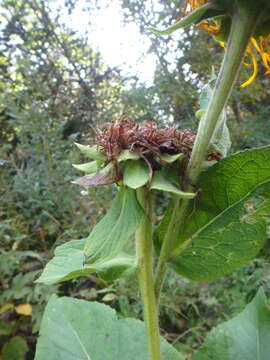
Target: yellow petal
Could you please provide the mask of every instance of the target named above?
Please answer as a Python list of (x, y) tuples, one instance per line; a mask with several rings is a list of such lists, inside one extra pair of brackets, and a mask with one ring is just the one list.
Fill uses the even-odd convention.
[(251, 38), (251, 40), (250, 38), (251, 42), (255, 48), (258, 53), (261, 53), (261, 49), (256, 40), (257, 39)]
[(213, 35), (218, 35), (220, 31), (220, 27), (217, 23), (213, 21), (215, 24), (213, 25), (208, 22), (210, 21), (201, 21), (197, 26), (207, 32)]
[(32, 305), (30, 304), (21, 304), (17, 306), (16, 305), (15, 310), (16, 312), (21, 315), (30, 316), (32, 315)]
[(251, 77), (244, 83), (239, 87), (243, 88), (247, 86), (253, 82), (256, 77), (258, 73), (258, 67), (257, 60), (251, 49), (250, 45), (248, 45), (247, 52), (247, 54), (251, 57), (253, 65), (253, 73)]
[(262, 60), (264, 65), (267, 70), (268, 73), (270, 70), (270, 64), (269, 66), (270, 61), (270, 57), (267, 53), (263, 53), (262, 55), (261, 53)]

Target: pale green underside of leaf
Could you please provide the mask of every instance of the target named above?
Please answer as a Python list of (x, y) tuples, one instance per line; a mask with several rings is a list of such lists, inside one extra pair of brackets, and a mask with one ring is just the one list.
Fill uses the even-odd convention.
[[(154, 28), (149, 28), (145, 29), (157, 35), (169, 35), (173, 33), (173, 32), (177, 30), (193, 24), (195, 24), (200, 21), (207, 12), (212, 10), (219, 9), (218, 5), (212, 3), (208, 3), (195, 10), (191, 13), (184, 17), (179, 21), (168, 28), (162, 31), (158, 30)], [(220, 13), (218, 13), (214, 15), (216, 16)]]
[[(118, 320), (115, 311), (108, 306), (99, 303), (69, 298), (57, 298), (54, 294), (50, 299), (44, 314), (41, 326), (40, 335), (37, 346), (35, 360), (128, 360), (149, 360), (147, 344), (147, 338), (144, 325), (141, 321), (133, 319), (126, 319)], [(161, 347), (164, 360), (184, 360), (184, 358), (170, 345), (162, 338)]]
[(83, 154), (91, 159), (96, 160), (104, 160), (102, 161), (106, 160), (106, 157), (98, 151), (98, 147), (96, 145), (92, 146), (87, 145), (83, 145), (75, 142), (74, 144), (75, 144), (82, 153)]
[(203, 346), (194, 356), (194, 360), (270, 360), (270, 311), (266, 305), (266, 299), (262, 289), (261, 288), (251, 303), (241, 313), (231, 320), (224, 323), (213, 329), (207, 337)]
[(121, 251), (130, 238), (135, 232), (140, 224), (144, 216), (144, 212), (142, 208), (138, 203), (135, 190), (128, 188), (122, 186), (113, 202), (111, 207), (103, 219), (95, 226), (90, 234), (86, 239), (86, 245), (85, 243), (84, 253), (88, 260), (87, 262), (93, 264), (106, 261), (111, 259)]
[[(224, 157), (226, 157), (229, 151), (231, 146), (231, 142), (229, 130), (227, 126), (227, 120), (226, 109), (223, 110), (219, 118), (214, 132), (209, 145), (207, 152), (209, 154), (216, 152), (220, 153)], [(216, 81), (216, 76), (213, 67), (211, 77), (208, 83), (202, 89), (200, 97), (200, 109), (206, 112), (212, 97), (214, 85), (215, 79)], [(211, 163), (204, 162), (203, 166), (205, 170)], [(204, 118), (200, 121), (203, 122)]]
[(189, 193), (185, 192), (178, 188), (172, 183), (167, 179), (165, 177), (161, 171), (155, 171), (150, 185), (150, 189), (153, 190), (153, 189), (167, 192), (172, 193), (179, 196), (181, 198), (192, 199), (197, 195), (194, 193)]
[(48, 285), (72, 279), (81, 276), (85, 276), (93, 273), (97, 273), (104, 279), (108, 281), (114, 280), (135, 269), (134, 258), (125, 254), (120, 254), (113, 259), (104, 262), (93, 266), (84, 265), (84, 255), (83, 250), (85, 246), (85, 239), (77, 240), (70, 241), (56, 248), (53, 259), (49, 261), (41, 275), (37, 280), (37, 281)]
[(90, 174), (94, 173), (98, 171), (98, 166), (97, 161), (93, 161), (83, 164), (72, 164), (73, 167), (80, 171), (85, 172), (85, 173)]
[[(201, 188), (201, 193), (190, 207), (184, 224), (181, 228), (173, 250), (174, 258), (171, 264), (176, 272), (188, 278), (198, 281), (210, 281), (215, 280), (231, 272), (237, 268), (247, 263), (254, 258), (263, 245), (266, 238), (266, 226), (264, 218), (270, 214), (270, 147), (264, 147), (240, 152), (219, 162), (204, 172), (199, 180), (198, 187)], [(171, 212), (170, 207), (156, 232), (155, 237), (159, 248), (165, 233)]]
[(216, 76), (214, 67), (212, 67), (212, 70), (210, 78), (207, 84), (203, 86), (201, 90), (199, 102), (200, 106), (200, 110), (198, 111), (202, 110), (206, 111), (208, 107), (208, 105), (212, 96), (213, 90), (215, 83), (217, 77)]
[(143, 186), (148, 182), (149, 178), (149, 170), (145, 162), (141, 160), (131, 160), (126, 162), (123, 174), (123, 181), (124, 185), (128, 186), (129, 188), (136, 189)]

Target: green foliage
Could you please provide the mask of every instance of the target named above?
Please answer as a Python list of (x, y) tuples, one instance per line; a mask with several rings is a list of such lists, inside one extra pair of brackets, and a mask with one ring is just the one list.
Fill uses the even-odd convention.
[(54, 257), (46, 266), (42, 274), (37, 280), (38, 283), (51, 284), (68, 280), (81, 276), (85, 276), (92, 273), (98, 273), (103, 278), (108, 281), (111, 281), (120, 277), (126, 272), (132, 270), (135, 266), (133, 257), (123, 253), (111, 259), (100, 261), (92, 265), (85, 264), (85, 255), (84, 251), (86, 239), (70, 241), (56, 248)]
[[(210, 329), (235, 316), (251, 301), (256, 294), (261, 285), (264, 287), (267, 297), (270, 295), (269, 278), (270, 271), (269, 262), (256, 259), (255, 260), (235, 271), (232, 274), (221, 279), (210, 283), (199, 283), (191, 281), (179, 276), (171, 270), (168, 273), (161, 296), (160, 315), (160, 327), (166, 339), (172, 343), (175, 348), (191, 357), (191, 354), (201, 346)], [(122, 278), (116, 281), (114, 288), (116, 291), (116, 297), (112, 304), (118, 311), (121, 316), (126, 317), (142, 318), (142, 311), (137, 290), (137, 285), (133, 275), (129, 278)]]
[[(28, 359), (33, 357), (34, 344), (44, 307), (51, 293), (71, 294), (69, 288), (48, 287), (34, 282), (47, 261), (51, 258), (55, 246), (70, 239), (88, 235), (89, 229), (97, 222), (104, 210), (104, 203), (111, 201), (111, 190), (89, 190), (87, 198), (74, 186), (65, 187), (75, 176), (75, 170), (71, 169), (71, 163), (79, 163), (81, 159), (73, 145), (74, 140), (80, 141), (83, 135), (88, 137), (87, 141), (91, 143), (94, 133), (89, 124), (104, 123), (120, 110), (118, 96), (121, 88), (117, 72), (102, 64), (99, 54), (91, 49), (82, 38), (60, 23), (57, 12), (51, 11), (49, 2), (38, 1), (14, 1), (4, 0), (1, 4), (2, 19), (0, 33), (1, 48), (0, 53), (0, 182), (0, 308), (7, 303), (17, 305), (26, 303), (31, 304), (33, 311), (32, 316), (21, 316), (12, 309), (0, 315), (5, 329), (0, 342), (0, 349), (14, 336), (20, 336), (28, 341), (29, 347)], [(87, 211), (88, 215), (82, 219), (80, 214)], [(12, 324), (9, 332), (5, 324)], [(106, 106), (99, 106), (106, 100)]]
[(213, 329), (207, 337), (202, 349), (194, 356), (194, 360), (208, 360), (212, 359), (221, 360), (234, 360), (238, 359), (255, 360), (266, 360), (269, 358), (270, 346), (270, 311), (266, 304), (266, 298), (261, 288), (252, 302), (248, 305), (244, 311), (231, 320)]
[[(0, 258), (0, 279), (1, 287), (6, 287), (0, 294), (0, 307), (8, 303), (28, 303), (32, 305), (33, 309), (32, 318), (20, 318), (21, 322), (26, 326), (31, 327), (33, 332), (37, 332), (38, 331), (43, 309), (51, 294), (57, 291), (57, 287), (45, 287), (44, 285), (40, 284), (34, 287), (33, 286), (34, 281), (40, 272), (39, 268), (43, 262), (43, 260), (40, 255), (32, 251), (16, 251), (12, 250), (10, 251), (2, 251)], [(16, 326), (11, 328), (13, 333), (16, 329)], [(7, 288), (6, 283), (10, 285)]]
[[(85, 258), (83, 251), (85, 240), (67, 241), (74, 238), (85, 237), (100, 219), (112, 196), (112, 189), (81, 189), (67, 185), (76, 177), (70, 163), (79, 164), (82, 159), (73, 145), (74, 141), (93, 144), (94, 128), (114, 119), (123, 111), (137, 120), (154, 120), (160, 123), (173, 123), (196, 128), (197, 93), (206, 81), (213, 65), (219, 63), (224, 50), (209, 36), (193, 28), (162, 38), (151, 35), (150, 53), (155, 54), (157, 63), (153, 87), (128, 79), (130, 87), (124, 87), (118, 71), (103, 64), (99, 54), (88, 46), (86, 39), (61, 24), (64, 18), (59, 12), (51, 11), (49, 1), (4, 0), (1, 4), (2, 21), (0, 39), (0, 145), (0, 308), (9, 303), (16, 305), (27, 303), (33, 306), (32, 316), (21, 316), (11, 309), (0, 314), (1, 358), (12, 359), (15, 350), (17, 358), (24, 358), (28, 346), (27, 359), (33, 358), (34, 344), (42, 313), (51, 293), (109, 302), (123, 316), (143, 317), (134, 274), (128, 282), (126, 278), (111, 286), (110, 281), (134, 270), (134, 257), (124, 254), (94, 266), (84, 264)], [(197, 348), (210, 328), (243, 308), (261, 284), (267, 289), (269, 282), (269, 266), (266, 261), (258, 259), (218, 282), (198, 284), (170, 275), (165, 283), (165, 292), (162, 299), (160, 324), (168, 340), (174, 342), (178, 348), (187, 346), (189, 355)], [(233, 141), (234, 150), (270, 144), (269, 113), (269, 78), (261, 76), (250, 87), (240, 91), (236, 88), (228, 105), (228, 121)], [(146, 2), (135, 0), (122, 0), (125, 21), (134, 20), (143, 33), (148, 26), (168, 27), (172, 19), (179, 18), (179, 1), (156, 1), (157, 12)], [(180, 195), (180, 184), (166, 178), (158, 179), (154, 175), (151, 187)], [(34, 282), (55, 250), (55, 256), (48, 264), (40, 279), (47, 284), (74, 278), (63, 284), (49, 287)], [(74, 167), (89, 174), (99, 169), (98, 161)], [(117, 161), (138, 160), (133, 154), (123, 152)], [(162, 213), (165, 199), (159, 191), (158, 195), (158, 214)], [(200, 207), (204, 191), (195, 200), (191, 215)], [(65, 3), (68, 11), (72, 12), (76, 2), (69, 0)], [(196, 239), (189, 251), (199, 250), (200, 240)], [(248, 67), (240, 77), (239, 83), (250, 75)], [(89, 275), (98, 272), (108, 283)], [(231, 245), (235, 248), (239, 245), (237, 236)], [(211, 256), (205, 266), (212, 269)], [(83, 274), (85, 279), (73, 279)]]
[[(269, 161), (270, 147), (251, 150), (238, 153), (221, 161), (203, 173), (199, 181), (201, 192), (186, 217), (185, 224), (174, 247), (174, 258), (171, 266), (180, 274), (197, 281), (211, 281), (223, 276), (251, 260), (262, 247), (267, 236), (266, 231), (266, 223), (262, 218), (269, 215), (269, 181), (270, 169), (267, 165)], [(157, 241), (161, 241), (170, 217), (171, 207), (157, 230)]]
[(136, 230), (144, 217), (144, 213), (137, 201), (135, 192), (132, 189), (121, 187), (110, 209), (104, 218), (95, 226), (90, 234), (86, 239), (69, 242), (57, 248), (55, 252), (55, 256), (48, 264), (38, 281), (49, 284), (74, 278), (79, 276), (97, 272), (103, 277), (111, 280), (120, 276), (129, 269), (134, 267), (134, 262), (133, 258), (121, 253), (125, 245)]
[(28, 351), (28, 347), (26, 341), (22, 338), (18, 336), (17, 336), (15, 337), (14, 337), (8, 342), (3, 346), (1, 359), (6, 360), (24, 360), (27, 352)]
[[(149, 359), (144, 324), (138, 320), (130, 319), (118, 320), (115, 312), (110, 307), (97, 303), (91, 303), (81, 300), (66, 298), (59, 298), (52, 296), (46, 308), (43, 320), (35, 358), (36, 360), (51, 359), (90, 359), (97, 360), (105, 359), (112, 360), (117, 358), (126, 359), (128, 353), (128, 359), (135, 360), (145, 360)], [(172, 360), (183, 360), (183, 357), (171, 346), (164, 339), (162, 342), (162, 352), (165, 359)]]

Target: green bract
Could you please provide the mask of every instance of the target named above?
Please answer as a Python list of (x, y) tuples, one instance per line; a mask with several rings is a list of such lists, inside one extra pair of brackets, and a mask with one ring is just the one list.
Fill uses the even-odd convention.
[(106, 161), (106, 157), (98, 151), (98, 147), (94, 146), (89, 147), (81, 144), (76, 144), (83, 154), (97, 160), (83, 164), (72, 164), (76, 169), (84, 172), (88, 175), (75, 179), (72, 183), (85, 186), (92, 186), (109, 185), (115, 183), (122, 184), (128, 188), (133, 189), (138, 189), (146, 185), (151, 190), (158, 190), (176, 194), (180, 197), (189, 199), (194, 198), (196, 194), (182, 191), (180, 185), (180, 177), (177, 171), (181, 162), (184, 158), (184, 153), (173, 154), (163, 153), (159, 155), (155, 155), (153, 161), (162, 169), (153, 170), (149, 161), (144, 156), (140, 157), (138, 153), (126, 149), (121, 151), (114, 161)]
[(192, 199), (197, 195), (194, 193), (185, 192), (181, 190), (180, 190), (179, 186), (176, 186), (173, 182), (171, 178), (170, 173), (166, 173), (166, 171), (156, 171), (154, 175), (150, 185), (150, 189), (153, 190), (153, 189), (171, 193), (177, 195), (181, 198), (186, 199)]
[(90, 146), (84, 145), (77, 143), (75, 143), (75, 144), (84, 155), (94, 160), (98, 160), (105, 161), (106, 159), (106, 157), (102, 154), (99, 151), (98, 147), (96, 146)]
[(72, 164), (72, 166), (78, 170), (79, 170), (88, 174), (96, 173), (98, 170), (98, 166), (97, 161), (93, 161), (88, 163), (82, 164)]
[(162, 161), (170, 164), (176, 162), (174, 161), (181, 160), (184, 156), (183, 152), (178, 154), (173, 155), (167, 154), (163, 154), (159, 157), (161, 158), (157, 158), (157, 161)]
[(123, 184), (133, 189), (136, 189), (145, 185), (149, 180), (149, 170), (146, 163), (142, 160), (130, 160), (125, 163), (125, 168), (123, 172)]
[(120, 162), (128, 160), (139, 160), (139, 155), (129, 150), (123, 150), (117, 158), (117, 161)]

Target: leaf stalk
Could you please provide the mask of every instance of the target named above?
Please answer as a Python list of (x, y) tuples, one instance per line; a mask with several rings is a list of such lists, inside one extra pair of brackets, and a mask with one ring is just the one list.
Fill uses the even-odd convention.
[(138, 200), (145, 212), (145, 217), (136, 233), (136, 245), (138, 268), (138, 278), (140, 291), (143, 304), (144, 321), (145, 321), (150, 357), (151, 360), (161, 360), (160, 341), (158, 318), (158, 309), (157, 307), (154, 289), (153, 264), (153, 252), (152, 229), (152, 205), (151, 192), (146, 187), (142, 187), (137, 190), (137, 196)]

